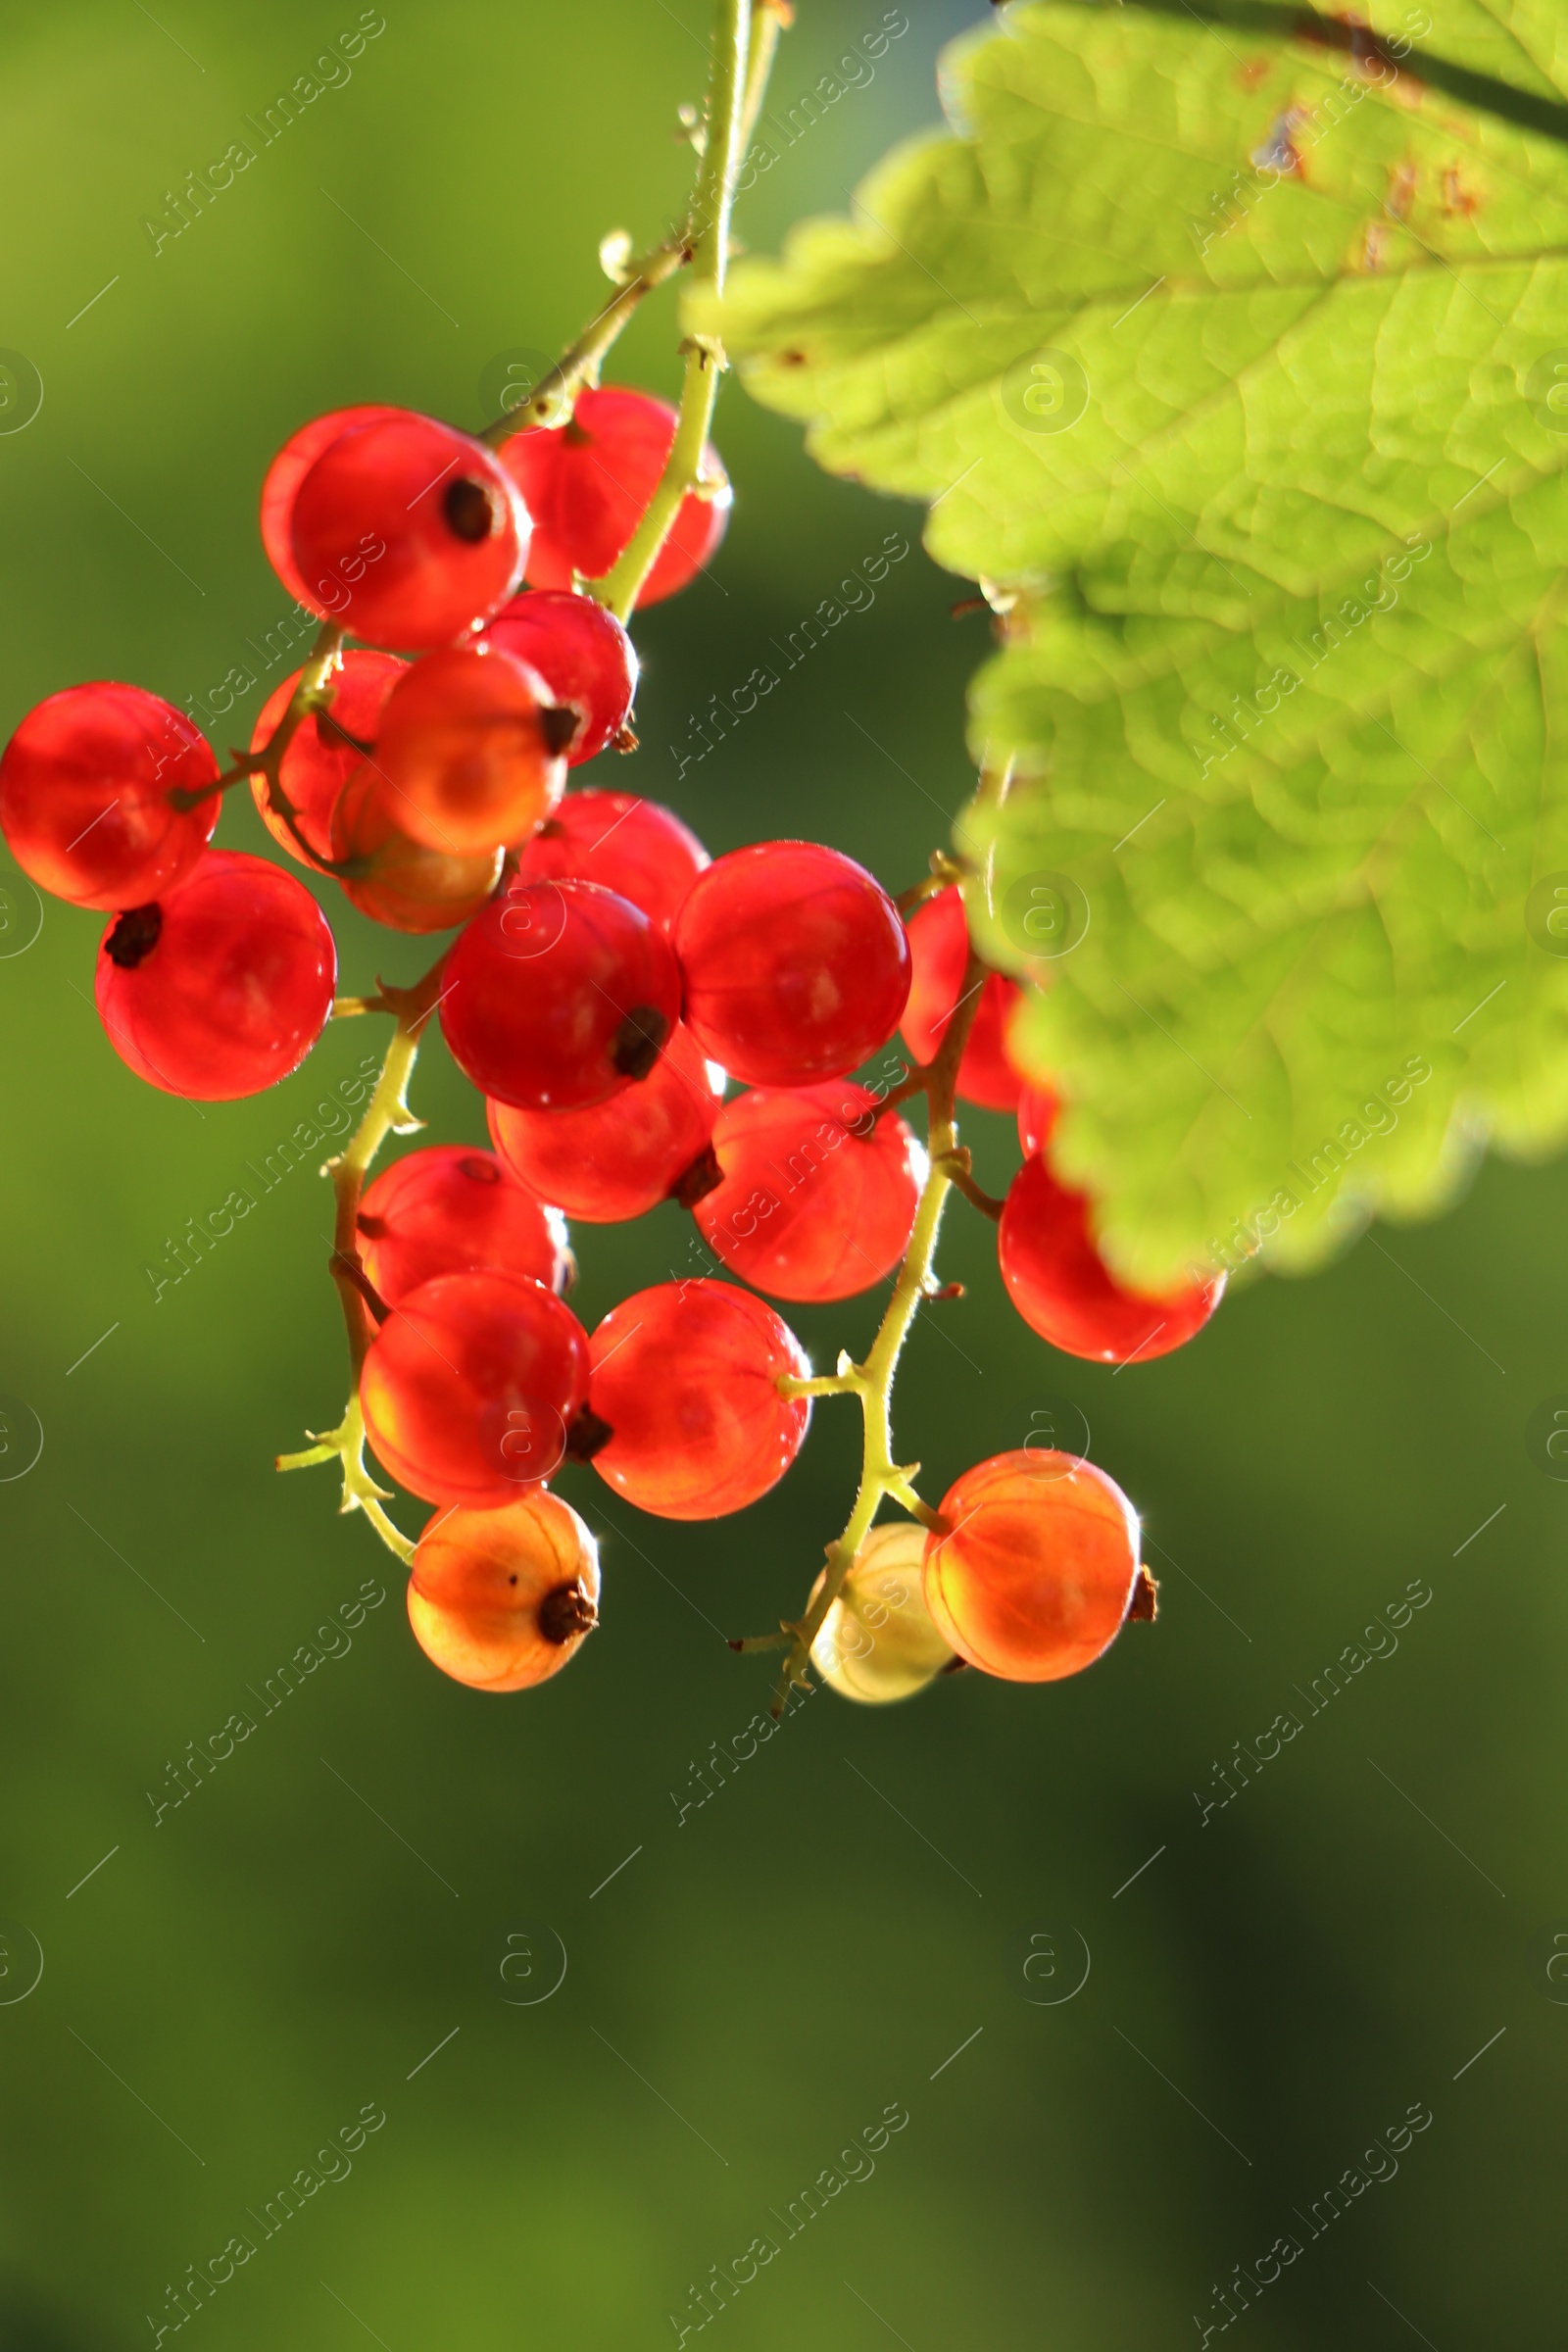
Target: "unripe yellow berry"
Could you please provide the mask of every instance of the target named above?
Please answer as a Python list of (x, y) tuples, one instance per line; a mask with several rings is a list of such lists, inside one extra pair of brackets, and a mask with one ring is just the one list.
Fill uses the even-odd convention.
[[(875, 1527), (863, 1543), (812, 1646), (811, 1659), (823, 1679), (843, 1696), (864, 1703), (884, 1704), (909, 1696), (954, 1663), (955, 1653), (935, 1628), (924, 1604), (921, 1568), (926, 1533), (918, 1524), (903, 1520)], [(813, 1602), (825, 1580), (825, 1569), (812, 1590)]]

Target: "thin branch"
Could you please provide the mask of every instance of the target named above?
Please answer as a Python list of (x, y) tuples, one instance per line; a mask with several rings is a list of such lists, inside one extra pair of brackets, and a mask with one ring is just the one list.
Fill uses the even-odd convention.
[[(804, 1617), (786, 1631), (794, 1635), (771, 1704), (775, 1718), (782, 1712), (791, 1684), (807, 1680), (811, 1648), (886, 1495), (927, 1526), (945, 1533), (946, 1524), (911, 1485), (919, 1464), (897, 1464), (892, 1458), (891, 1401), (898, 1361), (920, 1304), (938, 1290), (931, 1270), (948, 1193), (968, 1186), (968, 1152), (958, 1145), (955, 1111), (957, 1073), (979, 999), (985, 968), (971, 947), (959, 999), (937, 1055), (918, 1076), (929, 1102), (930, 1170), (920, 1197), (908, 1244), (883, 1322), (862, 1365), (841, 1360), (836, 1376), (779, 1383), (786, 1394), (858, 1394), (864, 1422), (861, 1479), (845, 1532), (829, 1549), (822, 1587)], [(760, 1637), (758, 1646), (777, 1646), (773, 1637)]]
[[(717, 0), (712, 71), (704, 153), (693, 212), (694, 242), (692, 256), (694, 279), (718, 294), (723, 290), (735, 182), (742, 159), (748, 90), (748, 62), (753, 14), (747, 0)], [(623, 620), (627, 619), (687, 496), (705, 489), (704, 462), (720, 373), (727, 364), (720, 344), (712, 336), (695, 335), (685, 339), (686, 368), (676, 432), (662, 477), (624, 551), (604, 577), (587, 583), (588, 591)]]
[(352, 1394), (342, 1421), (334, 1431), (314, 1436), (311, 1448), (276, 1459), (279, 1471), (336, 1461), (342, 1466), (344, 1510), (361, 1509), (387, 1546), (407, 1564), (415, 1548), (381, 1507), (388, 1495), (372, 1482), (364, 1462), (365, 1432), (359, 1395), (360, 1376), (377, 1323), (388, 1311), (365, 1274), (358, 1248), (358, 1220), (366, 1174), (388, 1134), (416, 1132), (422, 1124), (411, 1111), (406, 1097), (423, 1028), (439, 999), (449, 948), (417, 983), (406, 990), (382, 983), (376, 998), (339, 1000), (339, 1005), (357, 1012), (382, 1011), (395, 1015), (396, 1027), (361, 1124), (342, 1154), (329, 1163), (335, 1194), (335, 1224), (330, 1269), (340, 1297), (351, 1363)]

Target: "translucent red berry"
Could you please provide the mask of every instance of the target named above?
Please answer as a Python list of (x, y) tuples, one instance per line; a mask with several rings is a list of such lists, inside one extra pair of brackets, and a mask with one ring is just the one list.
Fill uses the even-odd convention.
[(493, 1153), (456, 1145), (418, 1150), (388, 1167), (366, 1192), (357, 1218), (358, 1246), (367, 1277), (387, 1306), (398, 1306), (418, 1285), (449, 1273), (496, 1270), (524, 1276), (560, 1293), (572, 1267), (564, 1220), (558, 1209), (543, 1204), (516, 1183)]
[(1076, 1673), (1102, 1655), (1126, 1620), (1139, 1576), (1141, 1529), (1133, 1507), (1117, 1486), (1095, 1466), (1051, 1450), (1026, 1448), (993, 1457), (965, 1473), (945, 1495), (940, 1511), (951, 1532), (927, 1538), (923, 1574), (926, 1604), (939, 1633), (970, 1665), (1006, 1680), (1043, 1683)]
[(571, 877), (594, 881), (631, 901), (667, 934), (694, 880), (710, 863), (708, 852), (676, 815), (661, 805), (626, 793), (585, 790), (569, 793), (519, 853), (517, 870), (523, 882)]
[(552, 590), (536, 590), (514, 598), (485, 629), (484, 639), (528, 664), (546, 682), (555, 706), (571, 708), (578, 720), (566, 750), (567, 764), (578, 765), (596, 757), (621, 733), (630, 714), (638, 678), (638, 660), (629, 635), (615, 616), (590, 597)]
[(1064, 1352), (1104, 1363), (1147, 1362), (1183, 1345), (1204, 1325), (1219, 1303), (1226, 1283), (1223, 1275), (1157, 1298), (1131, 1292), (1112, 1277), (1094, 1244), (1089, 1225), (1090, 1200), (1055, 1182), (1042, 1158), (1027, 1159), (1010, 1186), (999, 1233), (999, 1256), (1004, 1284), (1019, 1314), (1038, 1334)]
[(291, 551), (309, 607), (373, 643), (415, 652), (446, 646), (496, 612), (517, 583), (527, 544), (528, 519), (506, 472), (483, 444), (428, 417), (405, 411), (390, 411), (339, 432), (306, 472), (295, 494), (290, 517)]
[(332, 858), (352, 870), (339, 875), (349, 901), (372, 919), (405, 933), (423, 934), (450, 928), (469, 919), (494, 895), (505, 856), (501, 848), (459, 857), (423, 847), (399, 830), (391, 815), (403, 805), (374, 761), (365, 761), (351, 776), (333, 808), (330, 840)]
[(679, 977), (671, 952), (658, 928), (626, 900), (590, 882), (514, 883), (472, 920), (453, 950), (439, 1010), (444, 1034), (456, 1061), (482, 1094), (522, 1108), (574, 1110), (598, 1103), (650, 1073), (679, 1014)]
[(1023, 1087), (1018, 1098), (1017, 1120), (1020, 1145), (1026, 1156), (1043, 1154), (1053, 1132), (1060, 1106), (1059, 1099), (1053, 1089), (1043, 1085), (1031, 1084)]
[(835, 850), (806, 842), (776, 841), (742, 849), (718, 859), (695, 880), (677, 919), (673, 939), (685, 985), (685, 1018), (706, 1050), (734, 1076), (754, 1085), (794, 1087), (850, 1072), (887, 1042), (896, 1028), (908, 993), (911, 964), (906, 935), (897, 909), (870, 874)]
[(280, 580), (299, 604), (312, 605), (314, 601), (294, 560), (290, 531), (293, 506), (300, 484), (311, 467), (340, 434), (355, 425), (406, 413), (377, 403), (344, 408), (314, 418), (291, 435), (270, 465), (261, 495), (260, 529), (265, 551)]
[(727, 1267), (760, 1290), (792, 1300), (825, 1300), (847, 1298), (873, 1286), (897, 1265), (909, 1240), (925, 1167), (925, 1151), (904, 1121), (891, 1112), (873, 1123), (874, 1100), (864, 1089), (839, 1082), (799, 1090), (753, 1089), (722, 1106), (712, 1140), (723, 1181), (695, 1203), (694, 1214), (708, 1245)]
[[(580, 393), (571, 421), (562, 427), (524, 431), (504, 444), (502, 460), (519, 489), (534, 524), (525, 576), (537, 588), (570, 589), (574, 573), (590, 579), (605, 575), (628, 544), (661, 479), (674, 440), (676, 412), (662, 400), (625, 387), (605, 387)], [(704, 451), (703, 474), (721, 487), (708, 500), (688, 495), (638, 600), (644, 607), (681, 589), (711, 558), (725, 530), (732, 494), (711, 445)]]
[(591, 1338), (590, 1409), (613, 1434), (593, 1455), (594, 1467), (623, 1497), (656, 1516), (686, 1521), (713, 1518), (742, 1509), (774, 1487), (800, 1451), (809, 1420), (809, 1400), (783, 1396), (776, 1386), (780, 1376), (809, 1377), (809, 1363), (798, 1340), (765, 1302), (726, 1283), (699, 1280), (643, 1290), (610, 1312)]
[(587, 1334), (553, 1291), (520, 1276), (487, 1271), (442, 1275), (410, 1293), (381, 1325), (365, 1359), (360, 1392), (369, 1443), (389, 1474), (426, 1500), (492, 1509), (516, 1498), (518, 1489), (551, 1477), (564, 1456), (568, 1431), (586, 1397), (588, 1363)]
[[(331, 858), (331, 820), (334, 804), (365, 753), (358, 746), (374, 744), (387, 696), (408, 665), (393, 655), (357, 647), (346, 652), (333, 683), (330, 711), (309, 713), (294, 732), (280, 761), (279, 779), (285, 796), (297, 814), (300, 830), (319, 860)], [(276, 688), (260, 710), (249, 747), (254, 754), (264, 749), (282, 720), (303, 672), (298, 669)], [(271, 809), (267, 777), (257, 773), (250, 781), (256, 807), (270, 834), (292, 857), (306, 862), (287, 823)]]
[(95, 1000), (112, 1045), (134, 1073), (164, 1091), (203, 1101), (226, 1101), (253, 1095), (291, 1073), (315, 1045), (331, 1010), (336, 972), (335, 947), (327, 923), (310, 893), (285, 870), (246, 854), (211, 852), (190, 878), (161, 899), (121, 913), (109, 926), (100, 945)]
[(0, 827), (21, 868), (40, 887), (77, 906), (107, 910), (145, 902), (177, 885), (196, 864), (217, 824), (220, 797), (214, 793), (183, 812), (170, 803), (173, 790), (204, 791), (220, 774), (213, 752), (188, 716), (137, 686), (102, 682), (72, 687), (48, 698), (24, 715), (0, 760)]
[(647, 1078), (595, 1106), (579, 1110), (528, 1110), (492, 1101), (487, 1105), (489, 1129), (497, 1150), (516, 1179), (541, 1200), (558, 1204), (569, 1217), (591, 1223), (613, 1223), (640, 1216), (673, 1195), (685, 1178), (699, 1188), (716, 1178), (716, 1164), (707, 1158), (724, 1082), (683, 1027), (676, 1027)]
[(488, 1510), (449, 1509), (430, 1522), (415, 1551), (407, 1596), (410, 1623), (422, 1651), (447, 1676), (473, 1689), (509, 1693), (544, 1682), (568, 1661), (598, 1621), (600, 1573), (595, 1540), (576, 1512), (551, 1493), (537, 1488), (502, 1507)]
[[(933, 1060), (963, 992), (970, 937), (961, 893), (955, 885), (939, 893), (916, 911), (908, 925), (913, 973), (901, 1027), (912, 1060), (921, 1065)], [(1004, 1051), (1007, 1023), (1022, 996), (1015, 981), (991, 973), (981, 980), (973, 1018), (959, 1065), (956, 1090), (961, 1099), (984, 1107), (1005, 1111), (1015, 1107), (1023, 1082)]]
[(556, 710), (542, 678), (509, 654), (484, 644), (433, 653), (411, 666), (387, 699), (376, 741), (375, 763), (394, 798), (395, 821), (411, 838), (448, 855), (469, 855), (527, 838), (555, 806), (565, 784), (564, 745), (574, 721), (570, 710)]

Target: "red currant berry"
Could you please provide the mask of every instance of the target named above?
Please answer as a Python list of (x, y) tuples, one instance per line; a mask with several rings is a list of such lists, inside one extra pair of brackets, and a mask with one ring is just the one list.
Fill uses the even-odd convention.
[(575, 721), (571, 710), (556, 710), (539, 675), (505, 652), (481, 646), (439, 651), (413, 664), (387, 699), (376, 743), (375, 762), (394, 796), (397, 823), (409, 837), (451, 856), (470, 855), (529, 836), (555, 806), (565, 784), (564, 746)]
[(212, 852), (179, 889), (118, 916), (103, 935), (96, 975), (96, 1003), (111, 1043), (131, 1070), (161, 1090), (200, 1101), (228, 1101), (256, 1094), (294, 1071), (316, 1043), (330, 1013), (336, 975), (335, 946), (327, 923), (308, 890), (287, 872), (248, 854)]
[(809, 1399), (784, 1397), (776, 1385), (781, 1376), (809, 1377), (809, 1363), (798, 1340), (765, 1302), (726, 1283), (699, 1280), (641, 1291), (611, 1311), (591, 1337), (590, 1407), (613, 1434), (593, 1456), (594, 1467), (618, 1494), (652, 1515), (681, 1521), (715, 1518), (744, 1508), (775, 1486), (801, 1449), (809, 1421)]
[(712, 1141), (723, 1181), (695, 1203), (694, 1214), (708, 1246), (728, 1268), (762, 1292), (796, 1301), (845, 1298), (872, 1287), (896, 1266), (908, 1244), (926, 1165), (924, 1149), (905, 1122), (891, 1113), (873, 1122), (874, 1098), (860, 1087), (831, 1083), (801, 1090), (754, 1089), (722, 1106)]
[(351, 776), (332, 812), (331, 855), (336, 861), (357, 869), (339, 876), (346, 896), (364, 913), (388, 927), (408, 933), (424, 934), (450, 928), (470, 919), (495, 893), (505, 857), (501, 848), (461, 857), (427, 849), (397, 830), (390, 813), (402, 805), (373, 761), (365, 761)]
[(1044, 1154), (1060, 1108), (1059, 1099), (1053, 1089), (1040, 1085), (1026, 1084), (1018, 1097), (1017, 1119), (1020, 1144), (1026, 1156)]
[(544, 678), (555, 706), (574, 710), (578, 724), (565, 753), (569, 765), (578, 765), (596, 757), (620, 734), (629, 717), (638, 678), (638, 660), (630, 638), (616, 617), (590, 597), (538, 589), (513, 599), (483, 632), (484, 639), (519, 660)]
[(107, 911), (150, 900), (176, 886), (195, 865), (217, 824), (220, 798), (216, 792), (183, 813), (169, 804), (173, 789), (204, 791), (220, 774), (212, 750), (186, 715), (139, 687), (106, 682), (74, 686), (49, 697), (24, 716), (0, 759), (0, 828), (23, 870), (39, 886), (75, 905)]
[(537, 1488), (498, 1509), (448, 1509), (429, 1523), (414, 1554), (407, 1601), (410, 1623), (420, 1647), (441, 1672), (471, 1688), (497, 1692), (515, 1691), (547, 1680), (568, 1661), (597, 1622), (600, 1575), (595, 1540), (577, 1514), (556, 1495)]
[[(907, 926), (912, 959), (912, 979), (901, 1028), (910, 1055), (919, 1065), (931, 1061), (940, 1048), (963, 988), (970, 939), (961, 893), (955, 885), (941, 892), (918, 909)], [(957, 1074), (956, 1092), (962, 1099), (983, 1107), (1005, 1111), (1015, 1107), (1023, 1081), (1006, 1055), (1005, 1039), (1008, 1020), (1022, 998), (1016, 982), (992, 973), (981, 982), (979, 997)]]
[[(365, 752), (359, 746), (374, 743), (387, 696), (408, 665), (394, 656), (365, 648), (346, 651), (333, 687), (330, 712), (313, 710), (300, 722), (283, 755), (279, 770), (282, 791), (297, 814), (300, 831), (321, 861), (331, 858), (331, 821), (334, 805)], [(258, 715), (250, 746), (252, 754), (263, 751), (280, 724), (304, 671), (298, 669), (275, 689)], [(255, 805), (273, 839), (291, 856), (306, 863), (289, 825), (271, 809), (267, 777), (258, 773), (250, 779)], [(356, 745), (344, 742), (344, 732), (356, 739)]]
[(1004, 1281), (1015, 1307), (1032, 1329), (1060, 1350), (1086, 1359), (1110, 1363), (1145, 1362), (1166, 1354), (1192, 1338), (1209, 1319), (1224, 1293), (1224, 1275), (1156, 1298), (1130, 1291), (1111, 1276), (1090, 1236), (1088, 1198), (1059, 1186), (1040, 1157), (1031, 1157), (1012, 1181), (999, 1232), (999, 1254)]
[(298, 604), (313, 606), (313, 599), (295, 563), (290, 535), (292, 512), (297, 491), (307, 472), (339, 435), (354, 425), (404, 414), (395, 408), (370, 403), (322, 414), (297, 430), (273, 458), (264, 481), (260, 509), (260, 529), (265, 551), (275, 572)]
[(366, 1192), (357, 1219), (358, 1244), (366, 1274), (387, 1306), (397, 1306), (418, 1286), (443, 1274), (494, 1270), (525, 1276), (559, 1293), (564, 1289), (572, 1266), (564, 1220), (558, 1209), (543, 1204), (513, 1180), (493, 1153), (457, 1145), (417, 1150), (386, 1169)]
[(1027, 1448), (993, 1457), (965, 1473), (945, 1495), (940, 1512), (952, 1532), (927, 1538), (923, 1576), (926, 1605), (937, 1630), (969, 1664), (1003, 1679), (1024, 1682), (1054, 1681), (1083, 1669), (1102, 1653), (1125, 1622), (1139, 1576), (1140, 1531), (1137, 1515), (1117, 1485), (1092, 1465), (1052, 1450)]
[(380, 1327), (365, 1358), (360, 1397), (369, 1440), (381, 1463), (405, 1488), (428, 1500), (492, 1509), (516, 1498), (518, 1489), (548, 1479), (564, 1459), (567, 1432), (586, 1398), (588, 1364), (587, 1337), (577, 1319), (551, 1290), (516, 1275), (488, 1271), (445, 1274), (410, 1293)]
[[(608, 572), (629, 542), (661, 480), (674, 441), (677, 413), (663, 401), (625, 387), (605, 387), (580, 393), (571, 420), (562, 427), (527, 430), (507, 441), (500, 455), (535, 522), (525, 574), (535, 588), (571, 589), (575, 575), (594, 580)], [(732, 494), (716, 453), (710, 444), (704, 451), (703, 475), (722, 485), (711, 499), (688, 496), (638, 598), (644, 607), (680, 590), (711, 559), (725, 530)]]
[(708, 852), (676, 815), (662, 805), (617, 792), (582, 790), (568, 794), (518, 855), (517, 871), (524, 882), (571, 877), (599, 883), (638, 906), (667, 935), (694, 880), (710, 863)]
[(651, 1072), (679, 1013), (679, 976), (671, 952), (656, 926), (627, 901), (593, 883), (569, 880), (526, 885), (514, 882), (472, 920), (453, 950), (441, 1003), (441, 1026), (454, 1058), (482, 1094), (520, 1108), (573, 1110), (599, 1103)]
[(449, 645), (467, 629), (490, 616), (511, 594), (520, 573), (529, 521), (503, 468), (482, 443), (412, 411), (392, 411), (341, 431), (303, 476), (289, 516), (293, 559), (308, 591), (301, 601), (366, 639), (417, 652)]
[(849, 1073), (889, 1040), (908, 995), (911, 964), (906, 930), (892, 902), (865, 870), (831, 848), (779, 840), (742, 849), (717, 859), (692, 884), (672, 937), (685, 984), (685, 1018), (708, 1053), (746, 1084), (794, 1087)]
[(717, 1168), (707, 1160), (724, 1083), (683, 1027), (676, 1027), (645, 1082), (625, 1089), (602, 1104), (576, 1111), (519, 1109), (495, 1101), (486, 1104), (490, 1131), (497, 1150), (514, 1177), (540, 1200), (558, 1204), (570, 1217), (589, 1223), (614, 1223), (640, 1216), (676, 1193), (686, 1178), (716, 1181)]

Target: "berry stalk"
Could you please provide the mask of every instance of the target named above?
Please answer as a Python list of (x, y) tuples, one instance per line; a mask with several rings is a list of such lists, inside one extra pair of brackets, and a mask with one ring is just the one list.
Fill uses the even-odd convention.
[(328, 1164), (335, 1195), (334, 1243), (329, 1264), (343, 1311), (352, 1371), (351, 1396), (341, 1423), (328, 1433), (307, 1433), (315, 1441), (309, 1449), (277, 1457), (275, 1467), (281, 1472), (339, 1460), (343, 1477), (343, 1510), (361, 1509), (383, 1542), (406, 1566), (416, 1549), (381, 1507), (390, 1495), (374, 1484), (364, 1461), (365, 1430), (359, 1392), (361, 1371), (374, 1329), (358, 1243), (358, 1218), (366, 1176), (387, 1135), (415, 1133), (425, 1124), (412, 1112), (407, 1096), (424, 1026), (439, 1002), (450, 950), (409, 990), (383, 985), (376, 997), (340, 999), (334, 1008), (340, 1018), (378, 1010), (394, 1014), (396, 1025), (379, 1075), (360, 1124), (345, 1151)]
[(790, 1645), (770, 1708), (776, 1719), (786, 1702), (791, 1682), (805, 1681), (811, 1648), (870, 1530), (883, 1497), (890, 1496), (924, 1525), (942, 1528), (940, 1516), (924, 1503), (911, 1485), (920, 1465), (895, 1463), (892, 1451), (892, 1396), (898, 1362), (919, 1305), (934, 1290), (932, 1267), (944, 1210), (951, 1191), (968, 1188), (968, 1152), (958, 1145), (956, 1112), (956, 1080), (988, 969), (971, 947), (960, 997), (935, 1058), (906, 1082), (907, 1092), (923, 1092), (927, 1096), (930, 1166), (907, 1246), (883, 1321), (862, 1365), (841, 1356), (837, 1374), (809, 1379), (780, 1379), (782, 1393), (796, 1396), (856, 1396), (860, 1400), (864, 1427), (862, 1470), (855, 1504), (841, 1537), (828, 1548), (826, 1573), (805, 1616), (774, 1634), (735, 1644), (747, 1650)]
[[(705, 173), (696, 193), (692, 214), (680, 231), (620, 270), (616, 290), (559, 362), (543, 376), (529, 398), (488, 426), (478, 437), (497, 450), (518, 432), (535, 427), (554, 427), (569, 415), (578, 391), (597, 382), (603, 362), (646, 297), (701, 255)], [(788, 0), (751, 0), (744, 79), (733, 163), (726, 180), (731, 200), (736, 175), (760, 115), (780, 34), (794, 17)]]
[[(693, 214), (692, 267), (696, 282), (723, 291), (735, 184), (745, 150), (750, 84), (748, 70), (754, 17), (777, 22), (774, 10), (753, 8), (749, 0), (717, 0), (706, 138)], [(686, 366), (676, 433), (663, 475), (629, 543), (607, 574), (587, 584), (589, 592), (623, 621), (628, 617), (685, 499), (708, 486), (702, 467), (721, 372), (727, 364), (720, 344), (712, 337), (691, 336), (685, 342)], [(760, 105), (760, 84), (754, 95)]]

